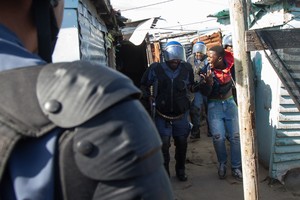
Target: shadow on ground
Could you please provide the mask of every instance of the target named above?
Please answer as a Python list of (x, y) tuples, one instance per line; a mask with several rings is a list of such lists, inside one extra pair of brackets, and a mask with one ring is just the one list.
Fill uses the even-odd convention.
[[(207, 137), (206, 132), (206, 126), (202, 124), (201, 131), (201, 138), (198, 140), (189, 140), (188, 147), (188, 151), (186, 163), (186, 170), (188, 177), (188, 182), (179, 182), (176, 177), (174, 168), (175, 164), (174, 157), (174, 145), (171, 146), (171, 162), (170, 164), (171, 180), (175, 195), (176, 200), (244, 200), (243, 187), (243, 183), (236, 180), (231, 176), (230, 166), (228, 165), (227, 169), (229, 169), (227, 173), (226, 179), (222, 180), (219, 179), (217, 173), (217, 159), (212, 144), (211, 137)], [(258, 188), (260, 200), (293, 200), (300, 199), (300, 196), (292, 192), (286, 190), (286, 189), (281, 183), (275, 183), (269, 184), (268, 171), (260, 165), (259, 167)]]

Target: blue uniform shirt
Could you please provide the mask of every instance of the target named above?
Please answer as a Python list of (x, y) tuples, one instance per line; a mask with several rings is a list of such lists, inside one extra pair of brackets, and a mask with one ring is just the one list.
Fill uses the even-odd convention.
[[(186, 112), (182, 118), (175, 120), (172, 121), (172, 123), (156, 114), (155, 121), (155, 123), (159, 133), (162, 136), (172, 136), (174, 137), (179, 136), (183, 136), (187, 137), (189, 133), (190, 129), (190, 125), (188, 119), (188, 111), (186, 111)], [(150, 67), (149, 70), (148, 75), (147, 73), (145, 77), (143, 77), (141, 81), (141, 85), (144, 85), (148, 87), (154, 83), (157, 79), (158, 78), (154, 68), (156, 65), (154, 67)], [(161, 65), (166, 75), (171, 79), (175, 79), (180, 74), (181, 70), (184, 65), (182, 62), (175, 71), (169, 68), (165, 62), (164, 61)], [(187, 88), (193, 83), (193, 77), (189, 76), (193, 74), (188, 74), (186, 78), (182, 80), (185, 84)]]
[[(173, 70), (169, 68), (165, 62), (164, 61), (161, 65), (163, 69), (166, 74), (170, 79), (174, 79), (178, 76), (180, 72), (182, 67), (183, 67), (181, 63), (176, 70)], [(155, 72), (154, 68), (152, 68), (148, 75), (148, 84), (152, 84), (156, 81), (157, 77), (155, 73)], [(186, 85), (190, 85), (192, 84), (189, 75), (188, 77), (187, 75), (186, 80), (182, 80), (184, 81)], [(146, 83), (141, 83), (144, 84)]]
[[(46, 200), (54, 199), (54, 156), (58, 131), (58, 130), (45, 135), (40, 138), (36, 138), (29, 140), (22, 140), (18, 143), (12, 153), (8, 163), (8, 170), (10, 179), (10, 183), (4, 183), (5, 189), (4, 199), (15, 200), (23, 200), (27, 199), (34, 200)], [(38, 65), (46, 63), (41, 58), (25, 49), (22, 43), (15, 34), (5, 27), (0, 24), (0, 72), (6, 70), (13, 69), (21, 67)]]

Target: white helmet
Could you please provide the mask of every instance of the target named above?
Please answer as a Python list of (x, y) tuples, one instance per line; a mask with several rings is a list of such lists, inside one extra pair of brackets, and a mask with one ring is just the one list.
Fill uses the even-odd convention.
[(224, 36), (222, 41), (223, 47), (224, 48), (226, 48), (226, 46), (232, 46), (232, 36), (233, 35), (229, 34)]
[(204, 54), (206, 54), (206, 46), (204, 42), (197, 42), (193, 45), (193, 49), (192, 53), (194, 54), (198, 52)]
[(175, 41), (171, 41), (167, 43), (165, 48), (163, 52), (164, 52), (164, 55), (165, 61), (169, 61), (174, 59), (184, 61), (186, 61), (185, 49), (184, 48), (179, 42)]

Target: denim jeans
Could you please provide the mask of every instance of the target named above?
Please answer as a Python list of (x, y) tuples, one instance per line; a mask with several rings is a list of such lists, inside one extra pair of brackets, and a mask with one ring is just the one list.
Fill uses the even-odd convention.
[(237, 168), (241, 167), (241, 160), (240, 137), (239, 132), (238, 111), (237, 106), (232, 96), (225, 100), (208, 100), (208, 121), (210, 125), (210, 130), (213, 137), (213, 143), (217, 156), (219, 164), (226, 164), (227, 162), (226, 139), (228, 139), (230, 143), (230, 147), (231, 165), (232, 168)]
[(190, 124), (188, 120), (188, 113), (190, 112), (186, 112), (182, 118), (175, 120), (169, 121), (171, 120), (167, 120), (157, 114), (155, 118), (155, 123), (160, 136), (168, 136), (173, 137), (180, 136), (184, 136), (187, 138), (190, 132)]
[(193, 105), (194, 106), (201, 109), (204, 102), (204, 98), (205, 98), (207, 97), (203, 95), (199, 92), (195, 92), (194, 94), (194, 98), (192, 103)]
[(207, 97), (203, 95), (199, 92), (195, 92), (197, 93), (194, 93), (194, 98), (191, 104), (190, 113), (191, 122), (195, 128), (199, 129), (201, 121), (201, 115), (203, 104), (205, 101), (205, 100)]

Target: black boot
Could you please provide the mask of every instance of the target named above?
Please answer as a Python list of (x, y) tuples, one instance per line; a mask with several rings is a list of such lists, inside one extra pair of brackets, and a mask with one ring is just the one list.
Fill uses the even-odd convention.
[(201, 109), (195, 106), (191, 106), (190, 110), (190, 114), (191, 122), (193, 125), (192, 127), (190, 139), (196, 139), (200, 138), (200, 120), (201, 116), (200, 115), (200, 111)]
[(198, 126), (193, 126), (192, 131), (191, 129), (191, 134), (190, 139), (196, 139), (200, 138), (200, 130)]
[(187, 181), (187, 176), (185, 173), (185, 166), (187, 147), (187, 138), (184, 136), (177, 136), (179, 137), (174, 137), (175, 147), (176, 145), (175, 152), (175, 157), (176, 163), (175, 167), (176, 175), (180, 182), (181, 181)]
[(171, 145), (170, 144), (170, 136), (163, 136), (161, 137), (162, 141), (162, 152), (164, 160), (164, 166), (169, 177), (170, 177), (169, 165), (170, 159), (169, 149)]
[(207, 135), (208, 137), (212, 137), (212, 135), (210, 131), (208, 119), (208, 107), (207, 102), (204, 102), (204, 106), (205, 116), (204, 116), (206, 121), (207, 127)]
[(169, 164), (170, 163), (164, 163), (164, 166), (169, 177), (170, 177)]

